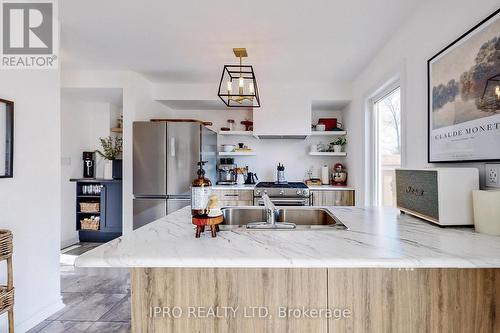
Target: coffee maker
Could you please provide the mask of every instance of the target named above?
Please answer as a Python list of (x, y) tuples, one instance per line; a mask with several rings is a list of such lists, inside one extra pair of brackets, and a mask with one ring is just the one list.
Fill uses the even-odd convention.
[(237, 165), (233, 163), (235, 162), (233, 158), (221, 158), (219, 162), (218, 173), (218, 179), (217, 184), (226, 185), (232, 185), (236, 184), (236, 169)]
[(93, 152), (83, 152), (83, 157), (82, 155), (83, 163), (83, 178), (95, 178), (95, 153)]

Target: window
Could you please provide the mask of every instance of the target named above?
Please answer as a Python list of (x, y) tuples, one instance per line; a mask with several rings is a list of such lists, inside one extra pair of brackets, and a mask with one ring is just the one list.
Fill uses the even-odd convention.
[(373, 108), (374, 144), (375, 148), (374, 159), (374, 200), (375, 205), (380, 206), (395, 206), (396, 202), (395, 198), (396, 194), (395, 187), (395, 169), (401, 167), (401, 92), (400, 86), (390, 90), (377, 99), (374, 99)]

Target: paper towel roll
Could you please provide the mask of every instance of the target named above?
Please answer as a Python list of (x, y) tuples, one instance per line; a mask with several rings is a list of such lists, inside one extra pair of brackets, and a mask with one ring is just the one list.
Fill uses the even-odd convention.
[(321, 180), (323, 185), (328, 185), (329, 183), (329, 169), (327, 165), (324, 165), (321, 170)]
[(473, 193), (474, 219), (475, 230), (478, 232), (498, 236), (500, 235), (500, 191), (484, 191), (474, 190)]

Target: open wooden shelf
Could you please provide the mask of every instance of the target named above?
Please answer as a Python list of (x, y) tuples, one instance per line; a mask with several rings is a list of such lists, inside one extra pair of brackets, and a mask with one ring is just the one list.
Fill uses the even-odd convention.
[(345, 152), (309, 152), (309, 155), (312, 156), (337, 156), (341, 157), (343, 156), (347, 156), (347, 153)]
[(123, 133), (123, 128), (119, 128), (117, 127), (115, 128), (111, 128), (110, 131), (114, 133)]
[(252, 152), (254, 151), (250, 152), (218, 152), (218, 155), (221, 156), (256, 156), (256, 152)]
[(347, 134), (347, 132), (345, 131), (312, 131), (311, 134), (311, 136), (343, 136)]
[(218, 133), (219, 135), (234, 136), (254, 136), (253, 131), (219, 131)]

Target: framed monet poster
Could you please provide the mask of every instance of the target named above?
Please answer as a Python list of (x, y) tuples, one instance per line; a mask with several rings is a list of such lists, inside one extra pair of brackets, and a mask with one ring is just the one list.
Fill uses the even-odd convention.
[(500, 160), (500, 8), (433, 57), (428, 62), (428, 159), (429, 163), (440, 162), (456, 162), (489, 161)]

